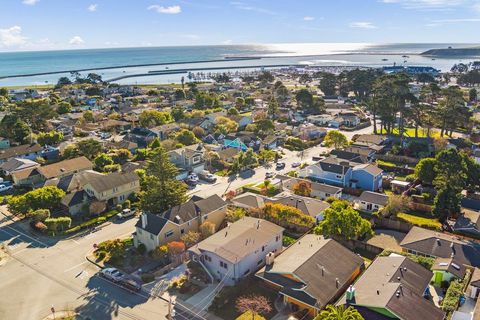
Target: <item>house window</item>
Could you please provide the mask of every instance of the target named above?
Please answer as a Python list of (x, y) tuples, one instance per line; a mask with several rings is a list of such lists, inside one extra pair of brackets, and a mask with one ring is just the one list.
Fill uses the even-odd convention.
[(330, 197), (331, 195), (328, 193), (325, 194), (326, 197)]
[(170, 230), (165, 233), (165, 237), (167, 238), (173, 235), (174, 233), (174, 231), (172, 230)]
[(184, 234), (185, 230), (183, 229), (181, 229), (181, 234)]
[(211, 262), (212, 260), (210, 256), (206, 255), (204, 256), (205, 260), (206, 261)]
[(336, 175), (337, 180), (338, 179), (341, 179), (343, 177), (340, 175)]
[(219, 262), (221, 267), (225, 269), (229, 269), (228, 268), (227, 264), (222, 261)]
[(276, 238), (276, 242), (278, 242), (280, 237), (277, 235)]
[(121, 195), (119, 198), (120, 201), (124, 201), (125, 199), (125, 195)]
[(196, 156), (195, 158), (194, 156), (192, 160), (194, 164), (199, 163), (201, 159), (199, 156)]
[(118, 187), (114, 187), (113, 190), (114, 193), (118, 191)]

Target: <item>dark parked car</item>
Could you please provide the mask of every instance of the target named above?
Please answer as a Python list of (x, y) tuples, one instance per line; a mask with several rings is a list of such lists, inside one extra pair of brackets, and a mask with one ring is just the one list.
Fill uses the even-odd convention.
[(278, 162), (277, 164), (276, 162), (276, 169), (279, 170), (284, 169), (286, 165), (286, 164), (282, 162)]
[(139, 292), (141, 289), (141, 285), (136, 282), (135, 280), (129, 279), (124, 279), (119, 282), (120, 286), (130, 291), (137, 292)]

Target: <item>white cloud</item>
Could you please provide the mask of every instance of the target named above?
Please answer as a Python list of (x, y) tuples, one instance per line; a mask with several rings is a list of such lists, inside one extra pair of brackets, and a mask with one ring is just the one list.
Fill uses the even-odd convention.
[(7, 29), (0, 29), (0, 46), (9, 47), (20, 46), (26, 44), (26, 42), (27, 38), (22, 35), (22, 28), (19, 26), (14, 26)]
[(352, 28), (367, 29), (375, 29), (377, 28), (373, 23), (369, 22), (352, 22), (348, 25)]
[(222, 44), (227, 45), (231, 45), (233, 42), (233, 40), (229, 39), (224, 41), (223, 40)]
[(23, 0), (22, 2), (23, 4), (32, 6), (39, 2), (41, 0)]
[(99, 4), (93, 4), (89, 5), (87, 9), (88, 11), (93, 12), (97, 11), (98, 5)]
[(86, 42), (79, 36), (74, 36), (74, 37), (70, 39), (69, 44), (71, 45), (80, 46), (78, 45), (82, 45)]
[(164, 7), (165, 6), (156, 5), (152, 5), (147, 8), (147, 9), (156, 11), (157, 13), (168, 14), (178, 14), (182, 12), (181, 7), (177, 5)]
[(249, 11), (265, 14), (270, 15), (277, 15), (277, 13), (270, 10), (258, 7), (252, 6), (249, 5), (243, 2), (234, 1), (229, 3), (231, 4), (231, 5), (240, 10)]
[(388, 4), (397, 3), (401, 5), (405, 8), (408, 9), (431, 10), (448, 10), (461, 5), (465, 4), (467, 0), (381, 0), (379, 1)]
[(302, 19), (305, 21), (311, 21), (315, 20), (315, 17), (310, 16), (306, 16)]

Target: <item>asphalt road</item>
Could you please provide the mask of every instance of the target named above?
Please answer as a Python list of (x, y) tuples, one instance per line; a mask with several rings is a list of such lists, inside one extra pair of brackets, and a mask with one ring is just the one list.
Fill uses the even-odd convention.
[[(68, 240), (56, 241), (49, 239), (39, 239), (30, 233), (23, 223), (13, 222), (0, 214), (0, 243), (5, 244), (3, 259), (0, 265), (0, 320), (39, 320), (49, 314), (52, 306), (57, 310), (75, 310), (87, 318), (98, 320), (107, 319), (165, 319), (168, 311), (168, 304), (163, 300), (151, 297), (145, 293), (133, 294), (104, 279), (97, 276), (98, 268), (84, 258), (95, 244), (108, 239), (127, 236), (133, 232), (136, 218), (117, 224), (111, 224), (98, 231)], [(175, 319), (182, 320), (195, 318), (177, 307), (177, 315)]]

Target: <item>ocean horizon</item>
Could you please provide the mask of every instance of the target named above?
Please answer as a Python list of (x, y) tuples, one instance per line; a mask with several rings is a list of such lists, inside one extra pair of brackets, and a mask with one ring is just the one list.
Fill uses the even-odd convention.
[[(84, 73), (95, 72), (107, 80), (126, 75), (146, 74), (168, 69), (172, 70), (179, 69), (211, 70), (216, 67), (235, 70), (235, 67), (258, 69), (260, 65), (264, 67), (282, 65), (341, 66), (361, 66), (378, 67), (392, 65), (412, 65), (431, 66), (444, 71), (448, 70), (456, 63), (473, 61), (477, 57), (465, 58), (439, 58), (435, 59), (419, 55), (423, 52), (432, 49), (451, 47), (455, 48), (474, 47), (480, 45), (471, 43), (397, 43), (385, 44), (363, 43), (278, 43), (276, 44), (227, 45), (182, 46), (114, 48), (36, 51), (0, 52), (0, 79), (0, 86), (25, 86), (53, 84), (62, 76), (69, 76), (68, 71), (89, 69)], [(135, 77), (120, 80), (120, 84), (137, 84), (178, 82), (182, 75), (176, 74)], [(8, 78), (8, 77), (53, 72), (63, 73)], [(225, 58), (252, 58), (241, 60), (230, 60)]]

